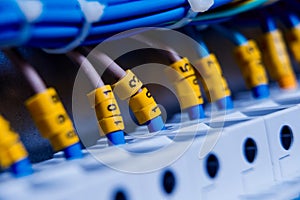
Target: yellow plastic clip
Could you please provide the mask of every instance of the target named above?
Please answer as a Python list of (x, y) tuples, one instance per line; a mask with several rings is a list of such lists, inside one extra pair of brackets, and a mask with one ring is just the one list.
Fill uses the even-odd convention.
[(122, 116), (111, 116), (113, 117), (105, 118), (104, 118), (98, 121), (100, 128), (104, 134), (106, 134), (114, 132), (120, 130), (124, 130), (124, 124)]
[(222, 70), (218, 61), (215, 55), (214, 54), (210, 54), (210, 55), (200, 59), (199, 60), (195, 62), (195, 68), (199, 71), (200, 75), (200, 80), (203, 86), (207, 97), (209, 101), (210, 102), (214, 102), (227, 96), (231, 96), (231, 92), (229, 88), (226, 80), (224, 76), (223, 75)]
[(290, 89), (295, 88), (297, 87), (297, 83), (296, 79), (295, 74), (292, 68), (290, 59), (281, 33), (279, 30), (276, 30), (271, 32), (264, 34), (262, 41), (263, 53), (264, 51), (263, 58), (267, 69), (272, 79), (277, 81), (280, 87), (286, 89)]
[(28, 99), (25, 103), (35, 123), (42, 135), (44, 137), (49, 139), (51, 143), (54, 150), (59, 151), (76, 143), (80, 141), (76, 133), (72, 123), (61, 102), (56, 92), (53, 88), (49, 88), (43, 92), (39, 93)]
[(143, 84), (142, 83), (134, 73), (130, 70), (126, 70), (126, 76), (125, 76), (112, 86), (113, 88), (113, 90), (118, 96), (121, 100), (125, 100), (129, 98), (138, 92), (139, 88), (140, 90)]
[(139, 123), (140, 124), (144, 124), (144, 123), (153, 119), (161, 114), (161, 112), (154, 99), (151, 94), (148, 90), (147, 88), (143, 88), (141, 92), (130, 98), (129, 105), (131, 109), (135, 115)]
[(96, 89), (90, 93), (88, 95), (91, 104), (95, 109), (96, 114), (101, 131), (101, 135), (103, 135), (120, 130), (124, 130), (124, 124), (118, 104), (113, 93), (112, 89), (110, 85), (106, 85)]
[(179, 101), (182, 109), (184, 109), (201, 104), (204, 102), (202, 96), (198, 82), (197, 78), (196, 77), (194, 69), (187, 58), (182, 58), (182, 59), (176, 62), (171, 65), (172, 69), (167, 68), (166, 71), (165, 71), (168, 77), (173, 83), (175, 89), (178, 95)]
[(248, 88), (253, 88), (259, 85), (263, 85), (268, 84), (268, 80), (265, 69), (262, 63), (261, 53), (257, 45), (253, 40), (249, 40), (247, 43), (242, 45), (235, 48), (234, 53), (239, 66), (245, 81)]
[(0, 115), (0, 166), (4, 169), (9, 167), (13, 164), (27, 157), (28, 155), (27, 151), (26, 150), (21, 142), (17, 133), (12, 130), (8, 122)]
[(198, 83), (196, 76), (195, 75), (193, 76), (188, 77), (190, 78), (184, 79), (173, 84), (178, 95), (180, 104), (182, 109), (184, 109), (204, 103), (200, 89)]
[(176, 62), (171, 65), (170, 66), (177, 72), (179, 76), (175, 77), (175, 79), (171, 80), (175, 82), (176, 81), (181, 80), (190, 76), (196, 75), (194, 69), (189, 62), (189, 60), (185, 57), (180, 60)]
[(300, 62), (300, 55), (299, 51), (300, 47), (300, 25), (299, 25), (295, 27), (290, 29), (287, 33), (287, 39), (289, 47), (295, 59), (299, 64)]

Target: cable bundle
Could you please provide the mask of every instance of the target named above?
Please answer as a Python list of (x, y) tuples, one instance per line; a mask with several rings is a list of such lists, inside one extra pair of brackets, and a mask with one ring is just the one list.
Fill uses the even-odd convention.
[[(0, 3), (1, 18), (0, 23), (0, 46), (15, 46), (26, 45), (44, 48), (62, 48), (76, 40), (76, 44), (72, 46), (73, 48), (80, 45), (96, 44), (102, 41), (108, 37), (120, 32), (138, 27), (164, 27), (175, 23), (186, 16), (190, 6), (186, 0), (175, 0), (171, 1), (165, 0), (141, 0), (137, 1), (119, 0), (109, 0), (105, 3), (101, 1), (69, 0), (65, 1), (58, 1), (42, 0), (38, 1), (22, 0), (2, 0)], [(200, 13), (193, 21), (198, 24), (206, 24), (225, 19), (239, 13), (256, 7), (266, 2), (266, 0), (249, 0), (245, 1), (234, 1), (233, 6), (225, 6), (225, 8), (216, 10), (216, 12)], [(233, 1), (231, 0), (216, 0), (212, 8), (213, 9)]]

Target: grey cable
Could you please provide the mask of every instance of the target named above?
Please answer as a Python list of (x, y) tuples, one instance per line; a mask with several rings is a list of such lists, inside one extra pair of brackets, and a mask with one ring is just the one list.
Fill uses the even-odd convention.
[(175, 62), (181, 59), (181, 58), (174, 49), (169, 46), (166, 45), (162, 43), (148, 37), (147, 37), (140, 35), (135, 35), (130, 38), (132, 38), (138, 41), (146, 44), (154, 48), (167, 51), (169, 54), (168, 53), (169, 59), (173, 62)]
[(6, 50), (2, 50), (5, 54), (17, 68), (21, 71), (28, 82), (30, 86), (31, 86), (35, 93), (40, 93), (45, 91), (46, 90), (46, 86), (45, 84), (39, 75), (36, 71), (21, 55), (16, 49), (4, 49)]
[(68, 52), (67, 55), (68, 57), (79, 65), (81, 65), (82, 70), (84, 71), (88, 78), (91, 82), (93, 86), (93, 87), (97, 88), (101, 87), (105, 85), (100, 76), (88, 59), (83, 55), (81, 53), (74, 51), (70, 51), (72, 52)]
[(100, 62), (103, 67), (106, 67), (106, 71), (107, 69), (111, 75), (112, 74), (114, 78), (115, 78), (118, 80), (123, 78), (126, 74), (125, 70), (124, 70), (116, 63), (107, 55), (104, 53), (97, 50), (90, 51), (92, 50), (88, 48), (84, 48), (85, 51), (89, 53), (94, 58), (99, 62)]

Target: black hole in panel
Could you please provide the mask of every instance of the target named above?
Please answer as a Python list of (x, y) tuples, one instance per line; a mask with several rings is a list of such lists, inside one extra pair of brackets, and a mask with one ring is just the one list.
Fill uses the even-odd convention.
[(162, 179), (162, 185), (164, 190), (167, 194), (171, 194), (174, 190), (176, 185), (176, 180), (175, 176), (173, 172), (169, 170), (168, 170), (164, 172)]
[(218, 159), (214, 154), (210, 154), (207, 158), (206, 163), (206, 169), (208, 174), (210, 178), (215, 178), (219, 170), (219, 163)]
[(247, 138), (244, 144), (244, 155), (246, 159), (249, 163), (251, 163), (255, 160), (257, 153), (257, 146), (255, 141), (251, 138)]
[(286, 150), (289, 150), (293, 142), (293, 133), (290, 127), (286, 125), (285, 125), (281, 128), (280, 135), (280, 139), (282, 147)]

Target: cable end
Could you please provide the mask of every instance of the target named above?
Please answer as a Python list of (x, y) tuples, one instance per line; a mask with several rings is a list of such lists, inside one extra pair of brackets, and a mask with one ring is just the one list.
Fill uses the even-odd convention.
[(147, 122), (147, 125), (149, 132), (154, 132), (162, 130), (163, 130), (167, 129), (165, 127), (165, 125), (161, 116), (157, 116), (159, 117), (156, 117)]
[(257, 99), (262, 99), (267, 98), (271, 95), (270, 94), (269, 90), (268, 85), (259, 85), (253, 88), (252, 89), (252, 93), (253, 97)]
[(76, 143), (68, 147), (67, 147), (63, 150), (65, 155), (65, 158), (69, 160), (78, 159), (83, 157), (82, 151), (81, 150), (81, 146), (79, 142), (77, 143)]
[(186, 109), (187, 112), (190, 120), (200, 119), (205, 118), (205, 116), (204, 109), (202, 104), (198, 104), (200, 105), (193, 106)]
[(33, 172), (32, 166), (28, 158), (27, 157), (13, 164), (10, 169), (15, 176), (18, 177), (22, 177), (27, 176), (32, 174)]
[(280, 78), (278, 81), (278, 85), (279, 83), (280, 88), (285, 89), (293, 89), (297, 88), (297, 81), (294, 75), (289, 75), (291, 76), (287, 76)]
[(120, 145), (125, 144), (124, 132), (121, 130), (113, 132), (112, 132), (108, 134), (106, 134), (106, 136), (108, 139), (109, 145)]
[(219, 110), (229, 110), (234, 108), (233, 102), (231, 96), (227, 96), (225, 97), (220, 99), (216, 101), (216, 104)]

